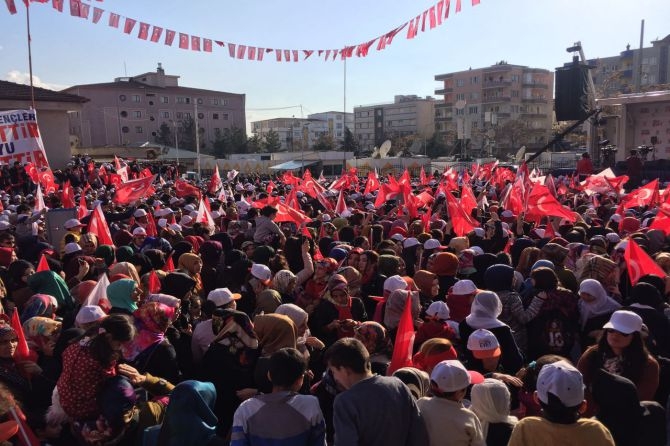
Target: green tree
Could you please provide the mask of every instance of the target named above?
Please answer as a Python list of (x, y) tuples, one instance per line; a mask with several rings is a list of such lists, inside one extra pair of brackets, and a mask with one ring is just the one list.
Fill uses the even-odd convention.
[(498, 147), (516, 150), (523, 145), (529, 143), (531, 135), (531, 132), (526, 123), (519, 120), (508, 120), (496, 128), (495, 136)]
[(281, 142), (278, 133), (271, 128), (265, 136), (262, 146), (263, 150), (268, 153), (274, 153), (280, 150), (281, 146)]
[(195, 122), (193, 118), (189, 116), (181, 122), (181, 125), (178, 129), (178, 136), (180, 150), (181, 149), (196, 151)]
[(344, 136), (342, 147), (342, 151), (357, 152), (359, 149), (359, 145), (354, 135), (349, 128), (350, 127), (345, 127)]
[(213, 151), (214, 155), (218, 158), (225, 158), (234, 153), (246, 153), (247, 147), (247, 137), (245, 132), (242, 128), (234, 127), (215, 131), (215, 139), (212, 143)]
[(316, 151), (329, 151), (335, 149), (335, 143), (333, 138), (329, 133), (325, 133), (320, 136), (314, 144), (312, 148)]
[(435, 158), (447, 155), (447, 146), (444, 141), (444, 136), (439, 134), (438, 132), (434, 132), (432, 136), (425, 141), (426, 146), (425, 151), (426, 156), (431, 158)]
[(173, 132), (170, 126), (166, 122), (162, 122), (158, 130), (155, 140), (156, 143), (169, 146), (174, 146), (175, 141)]
[(247, 153), (257, 153), (263, 150), (263, 142), (261, 138), (258, 134), (254, 134), (253, 136), (248, 138), (246, 146)]

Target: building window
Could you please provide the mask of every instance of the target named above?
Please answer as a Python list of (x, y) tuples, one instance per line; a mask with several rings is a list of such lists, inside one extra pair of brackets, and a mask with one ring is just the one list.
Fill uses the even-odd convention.
[(519, 96), (519, 91), (517, 90), (512, 90), (512, 97), (518, 98)]
[(336, 123), (336, 129), (342, 129), (343, 126), (342, 123)]
[(342, 137), (342, 132), (336, 132), (336, 136), (338, 137)]
[(456, 98), (457, 102), (459, 100), (465, 100), (465, 93), (458, 93), (456, 94)]
[(211, 105), (219, 105), (219, 99), (217, 98), (213, 98), (209, 100), (210, 104)]
[(166, 111), (162, 112), (161, 113), (161, 117), (167, 119), (171, 118), (170, 117), (170, 113)]
[(198, 119), (204, 119), (204, 114), (202, 113), (198, 113)]
[(131, 101), (134, 102), (138, 103), (142, 100), (141, 99), (140, 95), (132, 95), (131, 97)]
[(177, 103), (180, 104), (190, 104), (190, 98), (188, 97), (177, 97), (176, 100)]
[(479, 98), (479, 96), (477, 92), (474, 92), (470, 93), (470, 98), (471, 100), (475, 100)]
[(470, 106), (468, 112), (469, 110), (469, 114), (478, 114), (478, 107), (476, 106)]
[(470, 84), (474, 84), (473, 85), (478, 83), (478, 76), (474, 76), (470, 78)]
[(342, 120), (342, 115), (336, 115), (336, 120)]
[(133, 114), (133, 118), (141, 118), (142, 116), (142, 112), (140, 111), (134, 111), (132, 112)]
[(126, 101), (126, 96), (122, 94), (122, 95), (119, 96), (119, 100), (123, 102), (124, 101)]
[(223, 120), (228, 120), (229, 118), (229, 117), (228, 113), (223, 113), (222, 116)]
[(178, 119), (182, 119), (183, 117), (183, 113), (181, 112), (176, 112), (176, 118)]
[(217, 113), (213, 113), (212, 117), (214, 120), (218, 120), (219, 118), (219, 114)]
[(478, 126), (479, 122), (477, 121), (472, 121), (472, 129), (476, 130), (477, 128), (478, 130)]
[(135, 132), (139, 134), (143, 133), (143, 128), (140, 126), (136, 126), (135, 128)]
[(123, 126), (121, 130), (122, 130), (123, 133), (128, 133), (129, 131), (129, 127), (125, 126)]
[(185, 119), (189, 119), (193, 117), (192, 116), (190, 112), (184, 112), (184, 117)]
[(456, 84), (457, 87), (463, 87), (465, 82), (464, 83), (464, 79), (457, 79)]
[(515, 74), (511, 75), (511, 81), (515, 83), (518, 83), (519, 81), (519, 76)]
[(169, 103), (169, 97), (167, 96), (161, 96), (160, 101), (161, 103), (165, 104)]
[(126, 118), (128, 115), (129, 114), (125, 111), (121, 111), (120, 114), (120, 115), (122, 118)]
[(461, 110), (456, 110), (456, 115), (461, 116), (465, 114), (465, 109), (459, 109)]
[(222, 105), (224, 106), (228, 105), (229, 101), (226, 99), (222, 99), (221, 102)]

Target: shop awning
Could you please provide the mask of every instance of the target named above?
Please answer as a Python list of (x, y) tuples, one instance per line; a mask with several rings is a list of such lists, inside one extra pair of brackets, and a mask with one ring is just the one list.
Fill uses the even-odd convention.
[(294, 160), (286, 162), (273, 166), (271, 166), (270, 169), (277, 170), (295, 170), (312, 165), (317, 164), (319, 161), (311, 160)]

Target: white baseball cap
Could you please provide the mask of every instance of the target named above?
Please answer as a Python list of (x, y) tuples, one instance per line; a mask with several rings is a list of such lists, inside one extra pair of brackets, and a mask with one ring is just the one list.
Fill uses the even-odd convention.
[(135, 218), (139, 218), (147, 216), (147, 214), (146, 210), (140, 208), (134, 211), (133, 215)]
[(67, 254), (71, 254), (82, 250), (81, 246), (76, 243), (72, 242), (65, 245), (64, 249), (64, 253)]
[(266, 285), (269, 285), (271, 281), (272, 275), (270, 268), (262, 264), (254, 263), (251, 268), (251, 275)]
[(474, 232), (476, 236), (481, 237), (485, 237), (485, 231), (484, 229), (480, 227), (477, 227), (473, 229), (473, 233)]
[(484, 329), (476, 329), (469, 337), (467, 343), (467, 347), (472, 353), (475, 358), (480, 359), (500, 357), (501, 353), (500, 346), (496, 336), (491, 331)]
[(188, 225), (194, 220), (189, 216), (188, 215), (184, 215), (181, 219), (179, 223), (181, 226)]
[(405, 240), (405, 238), (402, 234), (398, 233), (395, 233), (390, 237), (392, 240), (401, 242)]
[(171, 199), (170, 197), (169, 204), (172, 205), (176, 203), (178, 203), (182, 200), (180, 198), (176, 197), (172, 197)]
[(392, 292), (398, 290), (407, 290), (408, 286), (407, 282), (399, 275), (389, 276), (384, 282), (383, 287), (384, 291)]
[(182, 231), (182, 227), (178, 224), (174, 223), (169, 225), (169, 229), (170, 229), (176, 232), (180, 232)]
[(147, 233), (146, 230), (142, 227), (138, 227), (134, 229), (132, 233), (133, 236), (141, 235), (145, 235), (146, 237)]
[(85, 226), (79, 220), (75, 218), (73, 218), (68, 220), (64, 223), (64, 227), (67, 229), (71, 229), (77, 227), (81, 227)]
[(433, 249), (444, 249), (447, 247), (442, 246), (438, 240), (436, 239), (428, 239), (424, 244), (424, 249), (428, 250)]
[(612, 329), (624, 334), (630, 334), (634, 332), (640, 332), (642, 328), (643, 322), (642, 318), (637, 314), (631, 311), (623, 310), (618, 310), (611, 315), (610, 320), (602, 327), (606, 329)]
[(168, 220), (164, 218), (160, 218), (157, 222), (157, 225), (162, 228), (165, 228), (168, 224)]
[(584, 387), (582, 374), (572, 365), (566, 361), (562, 360), (557, 362), (545, 365), (541, 369), (538, 377), (536, 386), (538, 398), (545, 404), (549, 404), (549, 393), (554, 395), (567, 407), (575, 407), (580, 405), (584, 399)]
[(467, 295), (477, 292), (477, 287), (471, 280), (467, 279), (461, 279), (454, 284), (451, 289), (451, 293), (454, 295)]
[(210, 291), (207, 297), (207, 301), (211, 301), (217, 306), (215, 307), (220, 307), (228, 304), (234, 300), (237, 300), (241, 298), (241, 294), (237, 293), (233, 293), (227, 288), (218, 288)]
[(450, 315), (450, 311), (448, 306), (445, 302), (441, 301), (433, 301), (429, 306), (426, 311), (426, 315), (433, 317), (437, 317), (439, 319), (444, 321), (449, 319)]
[(420, 243), (417, 239), (413, 237), (409, 237), (404, 240), (403, 245), (404, 248), (410, 248), (419, 245)]
[(447, 393), (454, 392), (465, 389), (471, 384), (483, 382), (483, 376), (476, 372), (468, 371), (460, 361), (456, 360), (446, 360), (437, 364), (432, 371), (430, 377), (431, 381), (436, 385), (439, 391)]
[(194, 211), (196, 210), (194, 205), (190, 204), (184, 206), (184, 210), (190, 212)]
[(75, 321), (76, 325), (79, 326), (90, 323), (99, 321), (105, 317), (106, 315), (102, 308), (96, 305), (87, 305), (81, 307), (76, 316)]

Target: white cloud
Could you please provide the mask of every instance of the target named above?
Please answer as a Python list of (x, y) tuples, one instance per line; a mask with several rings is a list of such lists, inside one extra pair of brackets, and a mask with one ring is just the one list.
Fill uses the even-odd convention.
[[(30, 78), (29, 73), (21, 72), (17, 70), (11, 70), (4, 76), (4, 80), (16, 83), (28, 85), (30, 84)], [(57, 91), (62, 90), (68, 87), (67, 85), (56, 84), (52, 83), (44, 82), (37, 76), (33, 75), (33, 86)]]

